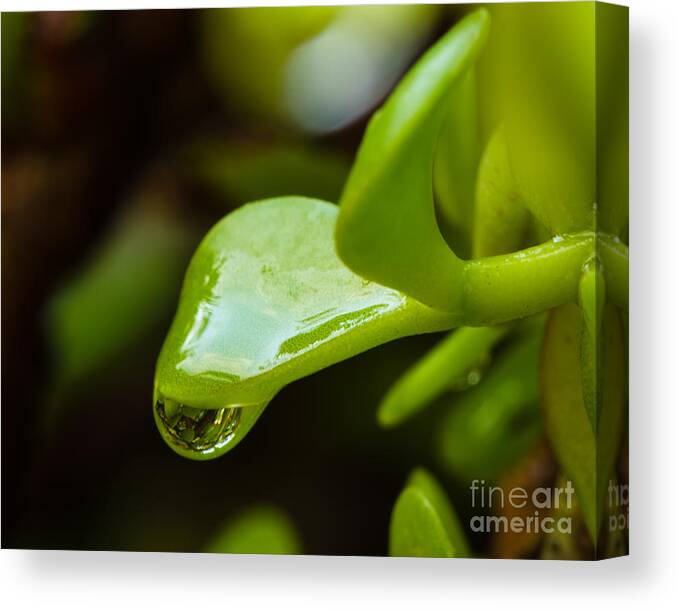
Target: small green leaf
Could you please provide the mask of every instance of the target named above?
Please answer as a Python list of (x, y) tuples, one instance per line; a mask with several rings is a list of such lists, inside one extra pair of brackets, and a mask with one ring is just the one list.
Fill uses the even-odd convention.
[(488, 353), (492, 348), (507, 332), (508, 326), (497, 327), (469, 327), (456, 330), (443, 340), (403, 375), (389, 391), (379, 406), (378, 419), (382, 426), (389, 427), (401, 423), (430, 404), (462, 377), (466, 376)]
[(475, 218), (473, 232), (473, 258), (506, 254), (518, 250), (523, 244), (528, 226), (529, 214), (520, 197), (509, 163), (505, 133), (503, 129), (498, 129), (488, 143), (479, 165), (475, 197)]
[[(248, 204), (225, 217), (208, 233), (196, 252), (187, 272), (178, 311), (158, 360), (155, 383), (155, 396), (200, 410), (194, 421), (213, 415), (202, 411), (237, 407), (249, 425), (239, 427), (228, 444), (209, 454), (190, 456), (199, 459), (218, 456), (237, 444), (252, 423), (253, 406), (259, 412), (284, 385), (380, 344), (402, 336), (451, 328), (458, 322), (454, 316), (428, 308), (394, 290), (370, 282), (350, 272), (336, 256), (332, 240), (338, 209), (330, 203), (310, 199), (289, 197)], [(181, 423), (182, 431), (196, 426), (184, 418)], [(214, 423), (227, 427), (238, 422), (224, 419)], [(168, 420), (176, 417), (165, 409)]]
[(606, 490), (619, 449), (625, 420), (625, 363), (622, 327), (618, 311), (608, 303), (604, 311), (600, 341), (605, 354), (598, 391), (602, 391), (597, 431), (595, 435), (589, 420), (584, 402), (584, 393), (581, 360), (582, 315), (578, 306), (571, 304), (554, 309), (550, 315), (544, 340), (541, 363), (541, 393), (548, 436), (565, 475), (572, 480), (592, 541), (597, 545), (600, 523), (603, 515)]
[(273, 506), (257, 506), (249, 508), (242, 513), (226, 523), (223, 529), (206, 545), (204, 552), (211, 553), (252, 554), (277, 554), (294, 555), (303, 553), (300, 538), (292, 522), (285, 512)]
[(579, 301), (583, 322), (581, 329), (581, 367), (583, 396), (585, 408), (594, 433), (597, 429), (602, 397), (602, 387), (600, 383), (604, 354), (600, 343), (601, 337), (603, 311), (605, 303), (605, 280), (600, 262), (595, 257), (584, 266), (580, 282)]
[(538, 364), (542, 333), (541, 329), (529, 332), (513, 341), (506, 351), (497, 357), (492, 366), (478, 385), (458, 396), (451, 396), (449, 410), (441, 422), (435, 443), (443, 465), (463, 481), (478, 478), (493, 479), (533, 447), (542, 434), (538, 403)]
[(396, 501), (391, 518), (389, 552), (390, 556), (425, 557), (470, 557), (471, 553), (460, 522), (444, 491), (430, 473), (422, 469), (417, 469), (410, 476), (405, 488)]
[(475, 178), (479, 155), (478, 110), (475, 71), (472, 66), (453, 88), (450, 93), (447, 112), (435, 155), (434, 168), (434, 185), (437, 203), (449, 227), (449, 238), (456, 253), (463, 258), (470, 256), (470, 240), (472, 233), (473, 221)]
[(171, 316), (173, 304), (180, 291), (181, 279), (188, 261), (193, 238), (181, 224), (160, 211), (142, 206), (133, 208), (116, 224), (77, 274), (55, 293), (48, 303), (46, 311), (47, 336), (54, 365), (52, 377), (52, 399), (57, 410), (64, 399), (95, 380), (110, 379), (109, 368), (118, 359), (125, 361), (154, 328), (159, 331)]
[(362, 276), (397, 289), (430, 306), (453, 311), (460, 307), (463, 263), (447, 245), (439, 229), (435, 215), (432, 182), (434, 154), (452, 87), (464, 76), (482, 47), (489, 27), (488, 11), (479, 10), (464, 18), (424, 54), (403, 79), (384, 105), (371, 119), (340, 202), (340, 215), (335, 235), (337, 251), (344, 262)]

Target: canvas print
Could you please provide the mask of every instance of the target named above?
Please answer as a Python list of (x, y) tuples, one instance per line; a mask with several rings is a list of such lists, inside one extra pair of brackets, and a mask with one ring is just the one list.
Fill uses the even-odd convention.
[(628, 8), (595, 1), (499, 4), (317, 6), (188, 10), (3, 13), (2, 26), (2, 546), (6, 548), (471, 558), (604, 559), (629, 553), (628, 382)]

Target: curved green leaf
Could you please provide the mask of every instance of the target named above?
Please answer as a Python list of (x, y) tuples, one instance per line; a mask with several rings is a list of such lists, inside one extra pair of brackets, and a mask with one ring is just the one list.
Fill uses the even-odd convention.
[(542, 334), (541, 329), (537, 332), (532, 331), (517, 339), (494, 361), (492, 366), (478, 385), (451, 399), (449, 410), (440, 423), (435, 443), (442, 465), (462, 480), (477, 478), (493, 479), (534, 446), (542, 433), (538, 403), (538, 378), (539, 356)]
[(524, 242), (529, 219), (529, 214), (520, 197), (509, 163), (505, 132), (500, 127), (488, 142), (479, 165), (475, 197), (475, 218), (473, 230), (473, 257), (476, 258), (509, 253), (519, 249)]
[(496, 342), (506, 334), (508, 326), (493, 327), (461, 328), (452, 333), (421, 359), (399, 379), (386, 395), (379, 406), (378, 419), (382, 426), (389, 427), (401, 423), (431, 403), (462, 377), (467, 375), (488, 353)]
[(605, 303), (605, 280), (599, 260), (595, 257), (584, 266), (580, 282), (579, 303), (583, 319), (581, 342), (581, 368), (584, 404), (592, 428), (595, 434), (597, 428), (602, 397), (601, 374), (601, 368), (604, 356), (600, 342), (601, 338), (603, 310)]
[(206, 545), (204, 552), (211, 553), (252, 554), (277, 554), (294, 555), (303, 553), (300, 538), (292, 522), (285, 512), (273, 506), (258, 506), (249, 508), (242, 513), (226, 523), (223, 529)]
[(603, 514), (606, 490), (618, 453), (624, 426), (625, 382), (625, 366), (622, 327), (618, 311), (609, 304), (605, 306), (599, 347), (605, 354), (597, 391), (602, 393), (596, 434), (590, 423), (584, 401), (584, 391), (580, 360), (581, 355), (582, 317), (579, 307), (573, 304), (554, 309), (550, 315), (545, 335), (541, 363), (541, 392), (547, 432), (553, 448), (566, 476), (572, 479), (591, 539), (597, 544), (600, 523)]
[(390, 531), (389, 554), (393, 556), (422, 557), (470, 557), (471, 553), (465, 537), (463, 528), (455, 512), (444, 491), (432, 475), (423, 469), (417, 469), (410, 476), (405, 488), (396, 501), (391, 518)]
[(400, 290), (426, 304), (451, 311), (459, 308), (463, 263), (447, 245), (440, 232), (435, 216), (432, 179), (435, 148), (444, 118), (450, 90), (466, 72), (482, 47), (490, 24), (487, 11), (479, 10), (464, 18), (424, 54), (413, 69), (406, 75), (381, 109), (375, 113), (369, 124), (340, 202), (340, 215), (335, 236), (337, 250), (344, 263), (362, 276)]
[(435, 154), (433, 177), (436, 201), (445, 221), (442, 225), (443, 230), (449, 225), (445, 234), (457, 254), (464, 259), (471, 255), (470, 242), (474, 218), (474, 193), (476, 172), (479, 154), (478, 111), (477, 88), (474, 68), (470, 67), (450, 92), (447, 112)]
[[(311, 199), (288, 197), (249, 204), (226, 216), (206, 236), (194, 256), (187, 273), (178, 310), (158, 360), (155, 382), (156, 401), (169, 401), (160, 418), (173, 427), (180, 424), (183, 441), (167, 437), (167, 426), (157, 420), (166, 439), (179, 453), (200, 459), (215, 457), (236, 445), (270, 399), (286, 384), (370, 348), (402, 336), (451, 328), (458, 322), (454, 316), (428, 308), (394, 290), (364, 280), (345, 267), (334, 251), (332, 240), (338, 209), (330, 203)], [(218, 417), (205, 411), (232, 408), (239, 412), (207, 423), (209, 428), (219, 427), (232, 437), (217, 450), (195, 452), (181, 445), (206, 432), (204, 417)], [(187, 406), (193, 408), (185, 419), (180, 412)], [(233, 419), (245, 418), (246, 427)]]

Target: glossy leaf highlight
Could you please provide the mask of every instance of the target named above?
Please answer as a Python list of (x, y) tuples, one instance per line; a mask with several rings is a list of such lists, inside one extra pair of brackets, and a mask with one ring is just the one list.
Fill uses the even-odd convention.
[[(196, 251), (187, 273), (178, 310), (156, 366), (155, 398), (201, 410), (239, 408), (248, 413), (253, 408), (260, 410), (285, 384), (392, 339), (406, 335), (451, 328), (457, 322), (454, 316), (426, 307), (396, 291), (365, 280), (347, 269), (334, 252), (332, 237), (337, 215), (337, 206), (319, 200), (291, 197), (251, 203), (228, 215), (211, 230)], [(236, 444), (243, 437), (238, 433), (223, 451), (196, 458), (215, 457)]]

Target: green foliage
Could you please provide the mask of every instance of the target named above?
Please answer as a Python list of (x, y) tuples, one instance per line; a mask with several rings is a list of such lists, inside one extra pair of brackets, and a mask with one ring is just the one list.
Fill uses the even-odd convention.
[(445, 114), (450, 88), (462, 78), (479, 51), (488, 32), (489, 17), (486, 11), (478, 11), (465, 18), (438, 41), (403, 79), (384, 105), (371, 119), (340, 202), (341, 211), (335, 236), (337, 251), (348, 266), (362, 276), (400, 290), (426, 304), (448, 310), (459, 309), (463, 263), (446, 244), (437, 225), (433, 200), (432, 179), (434, 152)]
[(285, 554), (290, 555), (303, 553), (300, 537), (293, 523), (285, 512), (274, 506), (263, 505), (251, 507), (227, 522), (224, 526), (204, 548), (204, 552), (212, 553), (233, 554)]
[(473, 258), (510, 253), (520, 248), (525, 238), (529, 216), (520, 196), (509, 162), (505, 133), (503, 129), (498, 129), (487, 144), (479, 166), (475, 197), (475, 222), (473, 228)]
[(458, 396), (450, 396), (448, 411), (440, 423), (434, 443), (442, 465), (463, 482), (478, 478), (494, 479), (533, 447), (542, 435), (542, 427), (539, 415), (539, 398), (538, 365), (543, 329), (530, 329), (514, 339), (506, 349), (497, 357), (479, 383)]
[(331, 242), (338, 209), (331, 204), (317, 200), (289, 197), (246, 205), (219, 222), (204, 239), (189, 265), (177, 313), (159, 358), (156, 373), (156, 394), (193, 408), (216, 409), (226, 407), (261, 408), (286, 384), (370, 348), (402, 336), (445, 329), (455, 325), (454, 316), (427, 307), (391, 289), (364, 280), (347, 269), (337, 257)]
[(479, 150), (477, 83), (475, 75), (475, 69), (471, 66), (452, 88), (449, 95), (448, 108), (435, 153), (433, 181), (437, 204), (445, 221), (443, 225), (448, 225), (453, 248), (458, 255), (464, 258), (470, 255), (470, 247), (469, 238), (473, 235), (474, 197)]
[[(291, 197), (261, 201), (228, 215), (207, 235), (190, 265), (178, 312), (158, 362), (155, 393), (165, 412), (158, 424), (188, 437), (203, 433), (206, 412), (221, 410), (216, 425), (232, 437), (209, 452), (178, 451), (199, 460), (220, 455), (240, 441), (275, 394), (286, 384), (393, 338), (461, 326), (400, 378), (379, 406), (378, 421), (385, 427), (397, 425), (437, 400), (486, 359), (493, 362), (478, 384), (448, 397), (450, 403), (435, 438), (435, 449), (445, 468), (459, 478), (498, 477), (541, 438), (544, 426), (564, 474), (574, 480), (586, 529), (597, 543), (603, 490), (610, 477), (623, 429), (623, 348), (618, 309), (628, 309), (628, 249), (624, 244), (625, 210), (609, 201), (624, 194), (613, 187), (612, 168), (622, 171), (625, 152), (609, 153), (615, 138), (596, 144), (596, 25), (594, 5), (577, 3), (565, 7), (539, 6), (518, 14), (513, 6), (492, 7), (493, 31), (489, 36), (489, 11), (480, 9), (464, 17), (420, 58), (369, 122), (337, 207), (323, 201)], [(427, 474), (417, 470), (396, 502), (391, 523), (391, 554), (462, 557), (469, 552), (454, 513), (438, 484)], [(605, 234), (597, 226), (596, 146), (607, 151), (601, 186), (609, 207), (600, 213)], [(495, 346), (511, 330), (505, 324), (551, 310), (546, 332), (516, 325), (501, 348)], [(223, 171), (222, 184), (256, 183), (248, 178), (247, 159), (233, 160), (235, 178)], [(284, 161), (270, 179), (285, 189), (294, 172)], [(611, 42), (603, 52), (614, 54)]]
[(93, 377), (106, 376), (113, 362), (129, 359), (140, 343), (147, 339), (149, 331), (157, 330), (171, 316), (172, 306), (178, 295), (193, 239), (190, 233), (176, 220), (153, 208), (154, 203), (141, 199), (117, 224), (85, 263), (81, 271), (61, 288), (48, 303), (46, 313), (46, 331), (54, 366), (51, 397), (56, 409), (62, 401), (91, 382)]
[(385, 396), (379, 407), (378, 418), (381, 425), (387, 427), (399, 424), (430, 404), (443, 393), (458, 383), (464, 381), (488, 354), (494, 344), (502, 338), (509, 329), (505, 326), (495, 327), (461, 328), (450, 334), (402, 376)]
[(427, 557), (470, 557), (470, 550), (458, 518), (444, 491), (431, 474), (422, 469), (417, 469), (411, 474), (403, 491), (396, 501), (391, 518), (389, 552), (390, 556)]
[(584, 397), (583, 378), (580, 365), (582, 329), (583, 322), (578, 307), (572, 304), (554, 310), (550, 315), (545, 335), (541, 363), (541, 389), (546, 429), (554, 450), (565, 473), (574, 482), (580, 504), (591, 539), (597, 544), (607, 488), (618, 452), (625, 421), (625, 370), (623, 336), (619, 313), (613, 306), (607, 305), (604, 311), (599, 349), (605, 350), (605, 357), (598, 389), (602, 393), (596, 433), (587, 414)]
[(593, 205), (596, 200), (596, 76), (595, 3), (578, 2), (564, 5), (547, 3), (530, 6), (528, 10), (516, 10), (515, 5), (505, 4), (492, 7), (493, 32), (482, 60), (482, 84), (488, 93), (485, 104), (494, 121), (501, 122), (506, 132), (508, 151), (514, 177), (522, 199), (535, 217), (554, 235), (593, 229)]
[(597, 429), (602, 399), (602, 387), (599, 382), (601, 377), (604, 355), (600, 340), (602, 333), (603, 310), (605, 305), (605, 281), (600, 261), (596, 257), (584, 266), (580, 283), (579, 302), (582, 320), (581, 331), (581, 369), (584, 405), (594, 433)]

